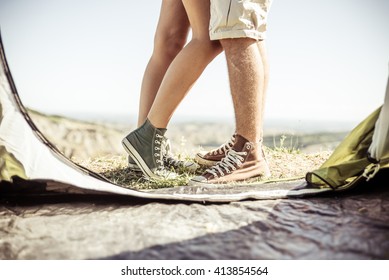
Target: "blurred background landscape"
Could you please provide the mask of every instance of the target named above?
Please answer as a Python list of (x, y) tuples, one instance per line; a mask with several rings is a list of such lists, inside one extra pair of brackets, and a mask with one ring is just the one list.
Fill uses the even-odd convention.
[[(110, 155), (111, 156), (125, 154), (121, 144), (122, 138), (136, 127), (135, 123), (127, 122), (119, 119), (115, 120), (99, 117), (94, 118), (90, 117), (71, 118), (57, 115), (47, 115), (34, 110), (29, 110), (29, 114), (37, 126), (49, 140), (53, 142), (67, 157), (82, 160)], [(266, 123), (264, 133), (264, 145), (272, 149), (279, 148), (308, 154), (328, 151), (332, 151), (340, 141), (344, 138), (351, 128), (347, 124), (335, 123), (337, 124), (315, 122), (308, 126), (296, 128), (289, 127), (287, 122), (274, 121)], [(212, 120), (208, 121), (196, 121), (183, 120), (173, 122), (170, 126), (167, 134), (173, 145), (174, 152), (192, 155), (199, 150), (215, 148), (229, 140), (234, 131), (233, 121)]]

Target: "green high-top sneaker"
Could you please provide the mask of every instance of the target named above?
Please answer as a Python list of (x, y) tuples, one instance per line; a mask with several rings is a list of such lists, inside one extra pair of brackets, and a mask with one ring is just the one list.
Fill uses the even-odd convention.
[[(194, 173), (199, 167), (199, 165), (193, 161), (187, 160), (182, 160), (173, 155), (171, 148), (170, 140), (168, 138), (164, 137), (164, 142), (162, 146), (163, 157), (164, 167), (168, 170), (172, 170), (177, 173), (187, 172), (192, 173)], [(128, 159), (128, 169), (133, 172), (138, 173), (143, 172), (129, 154)]]
[(164, 152), (164, 134), (166, 133), (166, 129), (155, 128), (148, 119), (147, 119), (143, 125), (129, 134), (121, 141), (124, 148), (146, 177), (154, 179), (159, 179), (174, 178), (175, 174), (165, 169), (163, 160)]

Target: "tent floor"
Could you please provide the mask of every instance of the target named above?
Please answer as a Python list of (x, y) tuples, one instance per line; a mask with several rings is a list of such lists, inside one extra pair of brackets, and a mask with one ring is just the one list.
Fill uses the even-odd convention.
[(73, 195), (67, 194), (47, 196), (13, 196), (0, 198), (0, 259), (389, 259), (389, 190), (385, 181), (376, 182), (350, 192), (303, 199), (287, 199), (244, 201), (240, 202), (211, 204), (154, 201), (111, 195)]

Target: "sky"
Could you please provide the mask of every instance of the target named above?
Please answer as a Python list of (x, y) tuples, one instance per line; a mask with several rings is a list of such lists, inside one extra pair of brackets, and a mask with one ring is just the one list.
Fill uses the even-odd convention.
[[(154, 33), (158, 18), (161, 1), (153, 0), (137, 1), (117, 0), (0, 0), (0, 27), (8, 61), (22, 101), (27, 106), (43, 112), (70, 116), (91, 115), (112, 116), (123, 115), (128, 116), (130, 122), (135, 122), (143, 73), (152, 51)], [(314, 120), (357, 123), (382, 104), (388, 76), (389, 50), (389, 0), (329, 0), (323, 1), (301, 0), (274, 0), (268, 18), (267, 45), (271, 72), (265, 112), (266, 120), (272, 119), (294, 121), (302, 123)], [(220, 54), (208, 67), (177, 111), (172, 120), (188, 119), (193, 120), (220, 119), (233, 120), (233, 111), (224, 54)]]

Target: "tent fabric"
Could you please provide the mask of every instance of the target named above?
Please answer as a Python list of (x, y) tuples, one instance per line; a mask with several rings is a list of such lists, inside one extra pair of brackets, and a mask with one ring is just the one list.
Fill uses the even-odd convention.
[(384, 104), (381, 110), (380, 115), (376, 123), (373, 137), (371, 147), (370, 145), (369, 152), (370, 156), (380, 162), (380, 159), (389, 157), (389, 117), (389, 78), (388, 80), (385, 97)]
[(6, 151), (5, 147), (1, 146), (0, 147), (0, 179), (5, 180), (11, 180), (12, 176), (17, 176), (22, 178), (26, 177), (23, 166), (14, 156)]
[(356, 127), (338, 146), (326, 162), (317, 170), (307, 173), (306, 179), (310, 184), (325, 187), (329, 187), (335, 190), (344, 190), (353, 187), (363, 181), (370, 180), (376, 173), (385, 168), (389, 168), (389, 79), (385, 98), (384, 105), (375, 111)]

